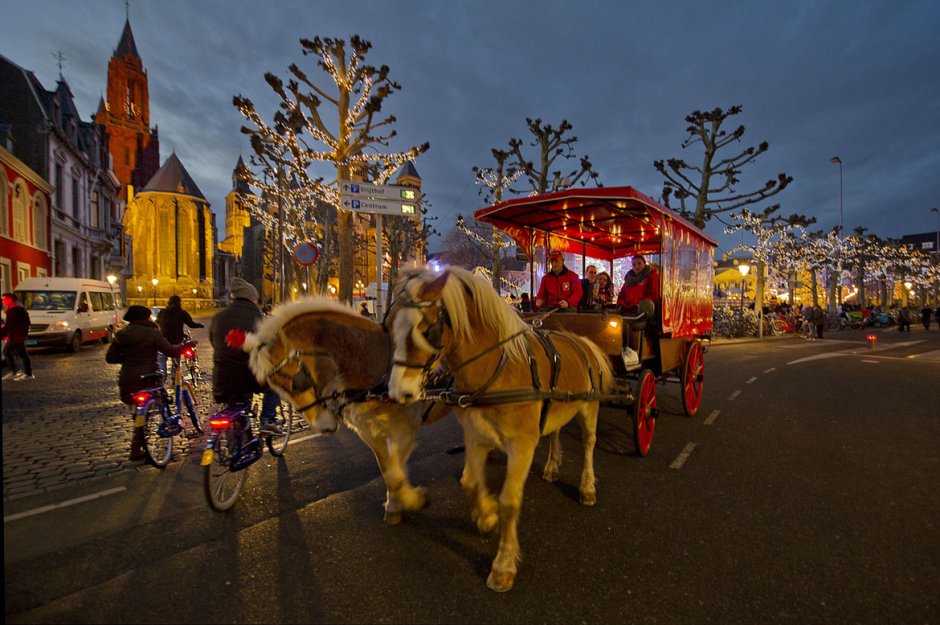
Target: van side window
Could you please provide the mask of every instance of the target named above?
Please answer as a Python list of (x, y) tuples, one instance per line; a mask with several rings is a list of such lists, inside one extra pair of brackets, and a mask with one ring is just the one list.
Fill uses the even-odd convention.
[(106, 310), (106, 305), (104, 301), (103, 294), (99, 292), (92, 291), (89, 294), (91, 301), (92, 306), (95, 311), (101, 311)]
[(77, 307), (78, 312), (88, 312), (89, 309), (88, 304), (88, 300), (85, 292), (82, 292), (79, 299), (78, 308)]

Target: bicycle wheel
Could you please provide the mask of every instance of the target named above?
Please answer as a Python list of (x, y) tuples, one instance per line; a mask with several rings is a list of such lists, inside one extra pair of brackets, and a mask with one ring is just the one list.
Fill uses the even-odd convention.
[(286, 449), (288, 444), (293, 426), (293, 422), (296, 416), (290, 404), (282, 401), (277, 410), (277, 415), (275, 421), (280, 427), (283, 433), (280, 435), (266, 437), (267, 446), (271, 454), (276, 457), (282, 456)]
[(182, 403), (186, 410), (193, 426), (198, 434), (202, 434), (203, 430), (201, 424), (201, 419), (199, 415), (197, 401), (191, 385), (184, 382), (181, 389)]
[(235, 431), (237, 427), (233, 426), (215, 433), (211, 445), (203, 453), (202, 464), (204, 468), (204, 490), (210, 507), (217, 512), (224, 512), (233, 506), (239, 495), (247, 475), (247, 469), (235, 471), (230, 470), (232, 460), (239, 449), (239, 433)]
[(173, 448), (173, 436), (161, 436), (159, 432), (163, 429), (164, 419), (162, 407), (158, 401), (151, 398), (141, 410), (138, 418), (143, 418), (144, 448), (148, 462), (154, 466), (162, 469), (167, 466), (172, 456)]

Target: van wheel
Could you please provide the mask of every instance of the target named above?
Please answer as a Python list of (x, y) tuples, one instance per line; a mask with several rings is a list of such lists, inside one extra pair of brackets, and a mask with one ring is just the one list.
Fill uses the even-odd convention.
[(104, 344), (107, 344), (111, 342), (113, 338), (114, 330), (113, 326), (108, 326), (105, 336), (101, 339)]
[(74, 353), (80, 351), (82, 346), (82, 337), (80, 332), (76, 331), (72, 336), (69, 343), (67, 347), (68, 351)]

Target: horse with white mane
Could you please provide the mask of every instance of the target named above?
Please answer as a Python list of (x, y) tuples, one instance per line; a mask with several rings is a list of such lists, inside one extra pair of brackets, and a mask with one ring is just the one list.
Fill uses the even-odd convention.
[[(499, 528), (501, 542), (486, 584), (495, 591), (508, 591), (513, 585), (520, 556), (517, 528), (525, 483), (540, 436), (551, 435), (551, 445), (542, 478), (551, 481), (557, 480), (561, 458), (559, 429), (576, 417), (581, 427), (584, 457), (579, 490), (582, 504), (594, 505), (596, 498), (593, 458), (600, 396), (609, 391), (613, 380), (611, 362), (598, 346), (587, 339), (567, 332), (536, 332), (483, 280), (461, 268), (449, 268), (439, 276), (422, 269), (401, 272), (392, 305), (384, 323), (392, 336), (394, 357), (388, 392), (392, 398), (406, 403), (422, 397), (430, 366), (440, 357), (446, 370), (454, 375), (454, 389), (448, 393), (464, 433), (466, 455), (461, 484), (472, 504), (472, 517), (483, 534)], [(499, 448), (508, 455), (506, 475), (498, 501), (487, 491), (484, 469), (489, 449)]]
[(386, 484), (385, 522), (390, 525), (399, 524), (403, 510), (418, 510), (426, 505), (425, 489), (412, 487), (407, 474), (407, 461), (414, 448), (417, 429), (424, 423), (439, 419), (449, 413), (449, 408), (424, 402), (404, 405), (386, 401), (384, 385), (389, 373), (391, 349), (389, 336), (381, 326), (352, 309), (322, 297), (313, 297), (279, 305), (258, 326), (254, 332), (247, 334), (242, 348), (250, 354), (250, 366), (259, 382), (267, 384), (297, 409), (317, 432), (334, 432), (342, 419), (373, 451)]

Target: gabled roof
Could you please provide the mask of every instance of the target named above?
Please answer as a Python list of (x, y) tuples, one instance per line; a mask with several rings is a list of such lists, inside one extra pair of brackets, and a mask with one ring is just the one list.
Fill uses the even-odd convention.
[(129, 20), (126, 20), (120, 41), (114, 55), (115, 57), (122, 58), (126, 55), (129, 54), (136, 58), (140, 59), (136, 46), (129, 22)]
[(196, 197), (207, 201), (202, 193), (177, 156), (174, 152), (154, 175), (140, 192), (153, 192), (180, 193)]
[(412, 161), (408, 160), (400, 168), (396, 179), (408, 176), (416, 178), (420, 180), (421, 178), (416, 169)]

